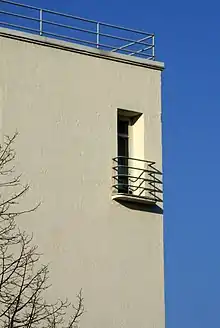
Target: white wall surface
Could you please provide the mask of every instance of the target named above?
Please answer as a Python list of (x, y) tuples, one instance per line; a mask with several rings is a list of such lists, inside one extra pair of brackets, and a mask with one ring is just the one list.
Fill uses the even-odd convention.
[(42, 261), (50, 262), (52, 287), (49, 297), (54, 298), (60, 297), (72, 299), (82, 286), (84, 293), (86, 312), (82, 320), (81, 328), (164, 328), (163, 231), (162, 215), (148, 211), (130, 209), (111, 200), (112, 168), (112, 158), (117, 155), (116, 128), (117, 108), (131, 110), (143, 113), (144, 127), (144, 140), (139, 140), (144, 146), (145, 159), (156, 161), (157, 168), (161, 171), (161, 71), (157, 70), (81, 54), (14, 39), (0, 37), (0, 119), (1, 137), (5, 134), (12, 134), (17, 130), (19, 134), (16, 143), (17, 158), (16, 167), (19, 173), (23, 173), (23, 181), (29, 183), (31, 188), (22, 205), (30, 207), (40, 201), (42, 205), (36, 212), (19, 219), (19, 224), (34, 233), (34, 240), (44, 254)]

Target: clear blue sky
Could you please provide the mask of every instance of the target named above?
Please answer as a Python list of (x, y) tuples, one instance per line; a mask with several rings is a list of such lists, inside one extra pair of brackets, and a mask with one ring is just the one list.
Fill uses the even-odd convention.
[(220, 2), (216, 0), (205, 1), (193, 0), (178, 1), (174, 0), (149, 1), (143, 0), (130, 1), (126, 0), (61, 0), (21, 0), (20, 2), (66, 12), (93, 19), (145, 30), (156, 34), (156, 51), (158, 60), (165, 61), (166, 69), (163, 74), (163, 134), (165, 213), (164, 221), (165, 229), (165, 270), (166, 292), (166, 316), (167, 328), (220, 328), (220, 322), (220, 215), (217, 205), (219, 201), (220, 185), (220, 173), (218, 169), (220, 158), (219, 142), (220, 138), (220, 88), (219, 84), (220, 62)]

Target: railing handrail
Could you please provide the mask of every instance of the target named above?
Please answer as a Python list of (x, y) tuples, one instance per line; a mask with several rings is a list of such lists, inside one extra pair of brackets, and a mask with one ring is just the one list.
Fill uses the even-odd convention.
[(116, 161), (118, 159), (124, 159), (137, 161), (142, 162), (148, 163), (154, 165), (152, 164), (156, 164), (156, 162), (154, 161), (145, 160), (131, 157), (123, 156), (117, 156), (113, 158), (113, 161)]
[[(93, 20), (48, 9), (44, 9), (34, 6), (8, 0), (0, 0), (0, 3), (4, 3), (12, 7), (12, 11), (2, 10), (0, 12), (2, 14), (16, 18), (38, 22), (39, 24), (38, 28), (34, 28), (31, 26), (26, 26), (24, 22), (20, 25), (9, 21), (4, 21), (0, 22), (0, 25), (12, 27), (16, 29), (29, 31), (30, 32), (35, 32), (40, 35), (49, 36), (53, 36), (57, 38), (70, 40), (84, 44), (88, 44), (97, 48), (106, 49), (109, 51), (122, 53), (133, 56), (137, 56), (154, 60), (155, 58), (155, 46), (154, 41), (155, 37), (153, 33), (150, 33), (139, 30)], [(80, 39), (66, 35), (56, 33), (47, 27), (51, 25), (57, 28), (65, 28), (69, 30), (79, 31), (83, 33), (87, 33), (96, 36), (96, 40), (92, 41), (88, 39), (84, 41), (84, 38)], [(75, 26), (60, 23), (52, 20), (44, 19), (46, 14), (54, 15), (57, 19), (62, 17), (75, 20), (75, 22), (79, 21), (95, 25), (94, 28), (89, 29), (85, 29)], [(32, 17), (29, 12), (27, 16), (18, 12), (14, 12), (20, 8), (34, 10), (39, 13), (37, 17)], [(116, 42), (120, 41), (129, 42), (129, 43), (120, 45), (112, 44), (107, 44), (101, 40), (99, 40), (104, 38), (108, 38)], [(130, 32), (136, 34), (134, 38), (122, 36), (119, 31)], [(113, 34), (104, 32), (104, 28), (111, 28)]]
[[(156, 190), (152, 188), (142, 187), (138, 186), (129, 184), (129, 188), (132, 188), (144, 190), (153, 192)], [(117, 187), (118, 185), (119, 184), (113, 184), (113, 187)], [(121, 183), (120, 185), (128, 186), (126, 184)]]
[(39, 11), (39, 10), (43, 10), (45, 12), (65, 17), (71, 18), (88, 22), (96, 24), (98, 23), (103, 25), (106, 26), (125, 30), (151, 36), (155, 35), (153, 33), (149, 33), (141, 30), (128, 28), (126, 27), (121, 26), (94, 20), (89, 19), (78, 16), (68, 14), (44, 8), (42, 8), (30, 5), (19, 3), (13, 1), (7, 0), (1, 0), (0, 2), (2, 2), (14, 5), (25, 8), (27, 8)]
[(126, 197), (135, 197), (141, 199), (150, 200), (154, 202), (160, 202), (161, 200), (159, 196), (162, 194), (162, 182), (161, 177), (162, 173), (153, 165), (157, 164), (153, 161), (145, 160), (137, 158), (122, 156), (118, 156), (113, 158), (113, 167), (112, 165), (113, 172), (112, 179), (113, 177), (113, 182), (112, 186), (113, 190), (113, 194), (120, 195), (126, 195)]

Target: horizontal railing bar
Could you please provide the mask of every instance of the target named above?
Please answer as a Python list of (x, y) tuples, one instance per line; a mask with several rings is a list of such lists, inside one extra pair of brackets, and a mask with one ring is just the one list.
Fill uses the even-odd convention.
[[(119, 47), (113, 50), (114, 51), (122, 50), (123, 49), (134, 45), (135, 44), (137, 43), (133, 41), (135, 40), (133, 40), (132, 39), (130, 43)], [(147, 38), (142, 38), (136, 41), (139, 41), (137, 42), (143, 41)], [(153, 45), (154, 44), (150, 45), (153, 46)]]
[(24, 30), (35, 32), (35, 33), (39, 34), (39, 30), (38, 29), (28, 28), (30, 27), (25, 27), (21, 25), (13, 24), (0, 21), (1, 26), (2, 25), (9, 26), (17, 28)]
[[(145, 191), (149, 192), (152, 196), (152, 194), (154, 191), (154, 190), (147, 188), (149, 189), (144, 189), (140, 187), (141, 188), (138, 188), (142, 190), (137, 190), (139, 189), (135, 187), (137, 186), (129, 186), (130, 190), (130, 191), (135, 192), (139, 192), (141, 194)], [(121, 188), (119, 187), (125, 187), (123, 186), (129, 187), (127, 186), (122, 184), (118, 186), (113, 185), (112, 187), (116, 189), (117, 190)], [(135, 195), (136, 194), (132, 194), (134, 195), (138, 197), (139, 195), (137, 194)], [(154, 197), (156, 198), (157, 196), (155, 195)], [(133, 190), (131, 189), (134, 188)], [(128, 194), (129, 196), (129, 193)]]
[(153, 47), (153, 44), (147, 43), (143, 43), (145, 42), (139, 41), (137, 39), (137, 41), (130, 39), (122, 37), (115, 36), (110, 34), (100, 33), (98, 34), (101, 36), (102, 36), (106, 37), (120, 40), (124, 41), (128, 41), (134, 44), (139, 44)]
[(40, 20), (39, 18), (31, 17), (32, 16), (27, 16), (15, 13), (4, 11), (0, 10), (0, 13), (2, 13), (6, 15), (17, 17), (22, 18), (29, 20), (31, 20), (39, 22)]
[[(130, 50), (124, 49), (118, 49), (114, 50), (116, 49), (112, 47), (114, 49), (110, 52), (117, 53), (121, 53), (126, 52), (124, 53), (130, 55), (131, 51), (132, 52), (131, 48)], [(143, 53), (138, 56), (149, 59), (149, 58), (153, 56), (151, 54), (146, 52), (147, 53)]]
[(152, 49), (154, 46), (152, 45), (153, 46), (146, 47), (142, 49), (136, 50), (138, 51), (134, 51), (129, 55), (140, 54), (142, 52)]
[[(97, 32), (95, 31), (91, 31), (89, 30), (76, 27), (71, 27), (73, 26), (57, 23), (52, 21), (44, 20), (41, 22), (48, 24), (55, 25), (53, 26), (58, 26), (66, 28), (69, 28), (73, 30), (76, 30), (92, 34), (97, 35)], [(137, 41), (129, 39), (116, 36), (108, 34), (103, 33), (99, 33), (99, 36), (102, 36), (114, 39), (125, 41), (130, 41), (134, 44), (139, 44), (149, 46), (149, 48), (150, 50), (153, 46), (153, 44), (146, 43), (139, 41)]]
[(158, 188), (159, 187), (154, 186), (154, 192), (158, 194), (158, 193), (161, 194), (163, 193), (163, 190)]
[(146, 47), (142, 49), (140, 49), (131, 53), (130, 55), (139, 54), (142, 52), (146, 51), (155, 47), (153, 46), (155, 45), (151, 45), (151, 47)]
[[(43, 32), (44, 36), (51, 35), (49, 36), (54, 36), (58, 38), (62, 38), (62, 39), (74, 41), (84, 44), (90, 44), (96, 46), (97, 44), (98, 43), (94, 42), (77, 38), (70, 37), (65, 35), (48, 32), (44, 30)], [(13, 24), (6, 22), (0, 22), (0, 24), (7, 26), (12, 26), (23, 30), (32, 31), (36, 32), (36, 34), (39, 34), (40, 31), (37, 29), (33, 29), (25, 26), (14, 24)], [(105, 48), (112, 49), (113, 46), (99, 43), (99, 46)], [(151, 56), (148, 54), (144, 54), (142, 55), (146, 58), (148, 58)], [(131, 50), (125, 50), (125, 49), (121, 51), (123, 51), (129, 54)]]
[(143, 168), (133, 167), (126, 165), (119, 165), (112, 168), (114, 169), (114, 170), (121, 167), (122, 168), (132, 169), (145, 172), (145, 173), (149, 173), (160, 174), (159, 172), (146, 169)]
[[(73, 27), (69, 25), (57, 23), (53, 21), (47, 20), (42, 20), (42, 23), (47, 24), (48, 24), (60, 27), (68, 28), (68, 29), (80, 31), (86, 33), (97, 35), (97, 33), (98, 32), (89, 30), (76, 27)], [(103, 33), (99, 33), (100, 36), (108, 37), (114, 39), (126, 41), (131, 41), (132, 43), (132, 45), (139, 44), (143, 45), (147, 45), (148, 47), (143, 50), (150, 50), (153, 46), (152, 44), (144, 43), (140, 41), (137, 41), (125, 38), (119, 37), (112, 35)], [(40, 22), (40, 19), (38, 18), (31, 17), (15, 13), (14, 13), (3, 11), (0, 10), (0, 14), (1, 13), (12, 16), (26, 19), (35, 21)], [(117, 48), (119, 49), (117, 50), (125, 50), (123, 49)], [(116, 51), (116, 49), (111, 50), (114, 51)], [(125, 46), (128, 47), (128, 45)], [(131, 51), (130, 49), (129, 52)]]
[(43, 12), (56, 15), (59, 16), (60, 16), (73, 19), (82, 21), (94, 24), (97, 24), (98, 22), (94, 20), (84, 18), (77, 16), (72, 15), (58, 12), (46, 9), (43, 9)]
[(80, 17), (68, 14), (62, 13), (55, 11), (47, 9), (41, 9), (40, 7), (36, 7), (19, 3), (14, 2), (12, 1), (4, 0), (0, 0), (0, 2), (2, 2), (17, 6), (24, 7), (22, 8), (27, 8), (39, 11), (42, 10), (43, 10), (43, 12), (51, 13), (52, 14), (69, 18), (73, 18), (74, 19), (88, 22), (96, 24), (97, 22), (97, 21)]
[(107, 23), (100, 22), (101, 25), (108, 27), (110, 27), (118, 29), (125, 30), (131, 32), (137, 33), (138, 34), (142, 34), (148, 36), (152, 36), (153, 38), (154, 34), (155, 33), (149, 33), (139, 30), (135, 29), (127, 28), (120, 26), (114, 25)]
[[(155, 183), (159, 184), (163, 184), (162, 183), (161, 181), (157, 181), (157, 179), (154, 180), (140, 177), (134, 176), (123, 174), (117, 174), (119, 175), (114, 175), (112, 178), (116, 180), (120, 179), (120, 177), (127, 177), (131, 179), (137, 179), (137, 181), (139, 180), (143, 180), (143, 181)], [(153, 173), (155, 173), (154, 171)]]
[(2, 2), (13, 5), (25, 8), (27, 8), (35, 10), (40, 10), (40, 8), (33, 6), (19, 3), (7, 0), (1, 0), (1, 2)]
[(152, 180), (144, 178), (131, 175), (127, 174), (120, 174), (120, 173), (116, 175), (113, 175), (113, 178), (116, 179), (122, 177), (124, 177), (131, 178), (139, 180), (148, 180), (149, 182), (152, 181), (150, 182), (155, 182), (155, 181), (151, 179)]
[[(76, 41), (83, 44), (90, 44), (95, 46), (98, 44), (95, 42), (89, 41), (77, 38), (70, 37), (65, 35), (59, 34), (54, 33), (50, 32), (43, 31), (44, 36), (50, 35), (51, 36), (55, 36), (55, 37), (64, 39), (69, 40)], [(9, 26), (17, 28), (24, 30), (35, 32), (38, 34), (39, 34), (39, 30), (37, 29), (35, 29), (24, 26), (1, 21), (0, 24), (7, 26)], [(109, 48), (111, 49), (112, 47), (111, 45), (99, 44), (100, 47), (104, 47)], [(147, 57), (147, 54), (144, 55)], [(130, 51), (126, 51), (129, 52), (130, 54)], [(124, 49), (123, 51), (125, 51)]]
[(52, 36), (56, 36), (56, 37), (68, 40), (76, 41), (82, 43), (91, 44), (96, 46), (98, 44), (95, 42), (89, 41), (80, 39), (67, 36), (63, 35), (50, 32), (43, 31), (44, 36), (50, 35)]
[(121, 184), (115, 184), (111, 186), (115, 188), (120, 188), (121, 186), (125, 186), (129, 188), (136, 188), (136, 190), (141, 189), (141, 190), (155, 192), (155, 189), (148, 188), (144, 187), (141, 187), (133, 185), (120, 183)]
[[(44, 36), (50, 35), (53, 36), (67, 40), (78, 41), (76, 42), (87, 44), (91, 44), (96, 46), (98, 44), (95, 42), (90, 41), (79, 39), (80, 38), (75, 38), (64, 35), (54, 33), (50, 32), (48, 32), (44, 30), (43, 32)], [(112, 49), (113, 46), (100, 43), (99, 44), (100, 47)], [(130, 51), (128, 50), (122, 50), (127, 52), (130, 53)], [(146, 58), (148, 57), (148, 54), (145, 54)]]
[[(61, 16), (75, 19), (79, 20), (96, 24), (98, 23), (98, 21), (93, 20), (84, 18), (81, 17), (68, 14), (62, 13), (55, 11), (47, 9), (42, 9), (38, 7), (28, 5), (15, 2), (7, 0), (0, 0), (2, 2), (13, 5), (31, 9), (36, 10), (42, 10), (45, 12)], [(99, 24), (103, 26), (109, 27), (113, 28), (127, 31), (152, 37), (155, 35), (153, 33), (149, 33), (139, 30), (135, 29), (127, 28), (120, 26), (102, 22), (99, 22)]]
[[(109, 45), (100, 43), (98, 44), (103, 48), (105, 48), (110, 49), (110, 50), (108, 51), (113, 52), (111, 49), (115, 49), (114, 48), (114, 47), (113, 45)], [(124, 54), (130, 54), (132, 50), (122, 49), (121, 48), (120, 52), (118, 51), (117, 53), (124, 52), (126, 53)], [(147, 58), (152, 55), (149, 55), (151, 54), (146, 53), (141, 55), (143, 55), (143, 57)]]
[[(149, 60), (155, 60), (155, 56), (149, 55), (147, 58)], [(146, 58), (146, 55), (147, 54), (139, 54), (139, 56), (143, 56), (141, 57)]]
[[(146, 47), (140, 51), (138, 50), (136, 51), (132, 50), (134, 51), (130, 50), (131, 51), (132, 51), (129, 55), (132, 56), (136, 54), (136, 53), (139, 54), (142, 52), (147, 51), (153, 49), (154, 46), (150, 45), (149, 47)], [(121, 50), (122, 51), (126, 49), (116, 49), (116, 51)]]
[(154, 161), (144, 160), (130, 157), (122, 156), (116, 156), (118, 157), (114, 157), (113, 160), (114, 161), (118, 159), (125, 159), (138, 161), (147, 163), (156, 164), (156, 162)]
[[(106, 48), (110, 49), (110, 52), (114, 52), (116, 51), (111, 51), (115, 49), (116, 48), (112, 45), (100, 44), (100, 43), (98, 44), (104, 48), (106, 47)], [(130, 54), (132, 50), (122, 49), (120, 50), (116, 53), (125, 52), (127, 55), (127, 53)], [(144, 55), (142, 56), (148, 58), (149, 56), (150, 58), (151, 54), (146, 53), (141, 55)]]
[(89, 30), (76, 27), (73, 27), (69, 25), (58, 23), (48, 20), (43, 20), (41, 21), (45, 24), (49, 24), (52, 25), (66, 28), (79, 31), (92, 34), (96, 35), (98, 33), (95, 31)]

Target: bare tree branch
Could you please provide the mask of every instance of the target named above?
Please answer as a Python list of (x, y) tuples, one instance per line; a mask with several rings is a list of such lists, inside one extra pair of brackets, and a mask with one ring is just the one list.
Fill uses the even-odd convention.
[[(15, 152), (12, 146), (17, 136), (16, 132), (12, 138), (6, 136), (4, 145), (0, 147), (0, 187), (2, 192), (0, 195), (0, 327), (5, 328), (76, 328), (84, 311), (83, 299), (81, 289), (77, 297), (77, 304), (73, 305), (66, 300), (65, 301), (59, 300), (53, 304), (48, 303), (44, 297), (44, 292), (50, 287), (48, 284), (49, 273), (48, 266), (44, 265), (39, 267), (40, 255), (37, 251), (37, 247), (32, 245), (32, 237), (20, 230), (17, 226), (15, 219), (19, 216), (25, 213), (29, 213), (36, 210), (39, 205), (31, 209), (27, 210), (17, 211), (16, 206), (19, 202), (21, 198), (29, 189), (29, 185), (23, 186), (21, 183), (21, 175), (14, 176), (14, 167), (12, 163), (15, 158)], [(69, 308), (72, 313), (68, 319), (66, 314)], [(10, 191), (15, 189), (14, 194)]]

